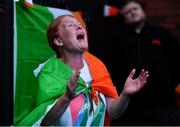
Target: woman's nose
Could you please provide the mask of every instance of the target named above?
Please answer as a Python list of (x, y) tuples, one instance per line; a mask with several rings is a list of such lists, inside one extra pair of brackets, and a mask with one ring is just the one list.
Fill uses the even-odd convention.
[(77, 29), (82, 29), (82, 27), (79, 23), (77, 26), (76, 24), (76, 29), (79, 30)]

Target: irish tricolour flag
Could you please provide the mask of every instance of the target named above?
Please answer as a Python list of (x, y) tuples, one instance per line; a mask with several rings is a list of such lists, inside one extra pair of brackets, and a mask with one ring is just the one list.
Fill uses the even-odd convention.
[(43, 6), (35, 4), (33, 4), (32, 0), (16, 0), (15, 5), (15, 12), (14, 31), (15, 35), (14, 40), (14, 70), (14, 97), (14, 125), (31, 125), (31, 121), (32, 122), (37, 119), (36, 117), (26, 122), (28, 116), (34, 108), (35, 104), (34, 103), (34, 99), (36, 96), (37, 82), (33, 74), (33, 70), (41, 63), (42, 63), (55, 53), (50, 49), (46, 37), (46, 30), (50, 22), (55, 18), (60, 15), (69, 14), (73, 14), (72, 12), (67, 10), (48, 7)]

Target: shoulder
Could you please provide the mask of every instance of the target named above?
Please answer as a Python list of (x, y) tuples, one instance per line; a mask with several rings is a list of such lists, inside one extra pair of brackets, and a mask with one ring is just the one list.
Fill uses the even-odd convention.
[(98, 58), (89, 52), (85, 52), (84, 55), (84, 56), (88, 63), (95, 64), (93, 65), (98, 65), (105, 66), (103, 62)]
[(85, 52), (84, 54), (85, 60), (86, 60), (89, 67), (91, 73), (93, 77), (93, 79), (100, 79), (105, 76), (109, 76), (109, 73), (106, 67), (102, 61), (95, 56), (88, 52)]
[(37, 68), (33, 71), (35, 77), (37, 77), (39, 74), (43, 69), (44, 68), (52, 61), (53, 56), (52, 56), (49, 58), (44, 62), (39, 64)]
[(57, 63), (57, 59), (55, 55), (54, 55), (50, 57), (46, 62), (42, 69), (42, 70), (46, 70), (53, 69), (51, 68), (55, 66), (53, 65)]
[(150, 29), (150, 30), (159, 32), (164, 33), (169, 33), (171, 31), (169, 29), (161, 25), (153, 24), (147, 24), (148, 29)]
[(46, 61), (38, 66), (34, 71), (34, 75), (37, 77), (43, 72), (54, 74), (64, 76), (69, 76), (71, 74), (71, 70), (70, 67), (69, 67), (66, 65), (59, 59), (54, 55), (51, 57)]

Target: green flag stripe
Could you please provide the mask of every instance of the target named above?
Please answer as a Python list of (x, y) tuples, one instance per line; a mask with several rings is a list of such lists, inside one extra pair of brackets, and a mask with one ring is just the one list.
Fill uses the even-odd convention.
[(19, 0), (21, 1), (15, 3), (16, 17), (16, 24), (17, 43), (16, 41), (17, 47), (17, 52), (15, 53), (17, 61), (13, 63), (16, 63), (16, 71), (15, 84), (15, 95), (14, 116), (14, 124), (16, 125), (20, 122), (22, 126), (27, 124), (20, 121), (25, 118), (35, 107), (35, 103), (34, 101), (36, 96), (37, 82), (33, 74), (33, 70), (41, 63), (47, 60), (54, 53), (49, 46), (46, 37), (46, 30), (50, 22), (56, 17), (63, 14), (61, 10), (62, 9), (54, 9), (38, 5), (35, 4), (35, 8), (31, 8), (25, 5), (24, 4), (23, 0)]

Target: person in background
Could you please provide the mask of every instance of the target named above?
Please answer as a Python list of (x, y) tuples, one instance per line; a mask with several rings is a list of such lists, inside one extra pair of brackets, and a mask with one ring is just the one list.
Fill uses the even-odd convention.
[(100, 126), (109, 125), (111, 118), (116, 118), (120, 116), (125, 110), (129, 102), (130, 96), (139, 91), (146, 83), (149, 76), (148, 72), (143, 69), (137, 78), (133, 79), (135, 73), (135, 69), (133, 69), (127, 78), (122, 93), (118, 96), (116, 89), (112, 83), (111, 79), (107, 70), (104, 64), (97, 58), (88, 52), (87, 34), (85, 30), (77, 19), (71, 15), (65, 15), (57, 18), (50, 24), (47, 32), (48, 40), (50, 47), (57, 53), (42, 64), (34, 71), (38, 79), (38, 88), (36, 102), (36, 107), (21, 123), (21, 125), (46, 126), (52, 125), (63, 126)]
[(112, 69), (111, 73), (112, 75), (112, 79), (118, 90), (118, 92), (121, 92), (124, 86), (119, 87), (117, 83), (124, 84), (125, 78), (131, 68), (136, 68), (138, 74), (141, 68), (148, 70), (151, 76), (146, 86), (132, 97), (127, 110), (125, 112), (119, 119), (112, 121), (112, 125), (180, 125), (180, 114), (179, 109), (176, 104), (175, 89), (178, 85), (180, 81), (180, 64), (179, 60), (180, 56), (180, 48), (179, 43), (169, 30), (164, 28), (160, 26), (150, 24), (147, 20), (147, 17), (143, 9), (142, 5), (138, 2), (134, 0), (121, 0), (120, 12), (124, 20), (124, 26), (119, 31), (119, 35), (116, 39), (116, 44), (113, 44), (112, 51)]

